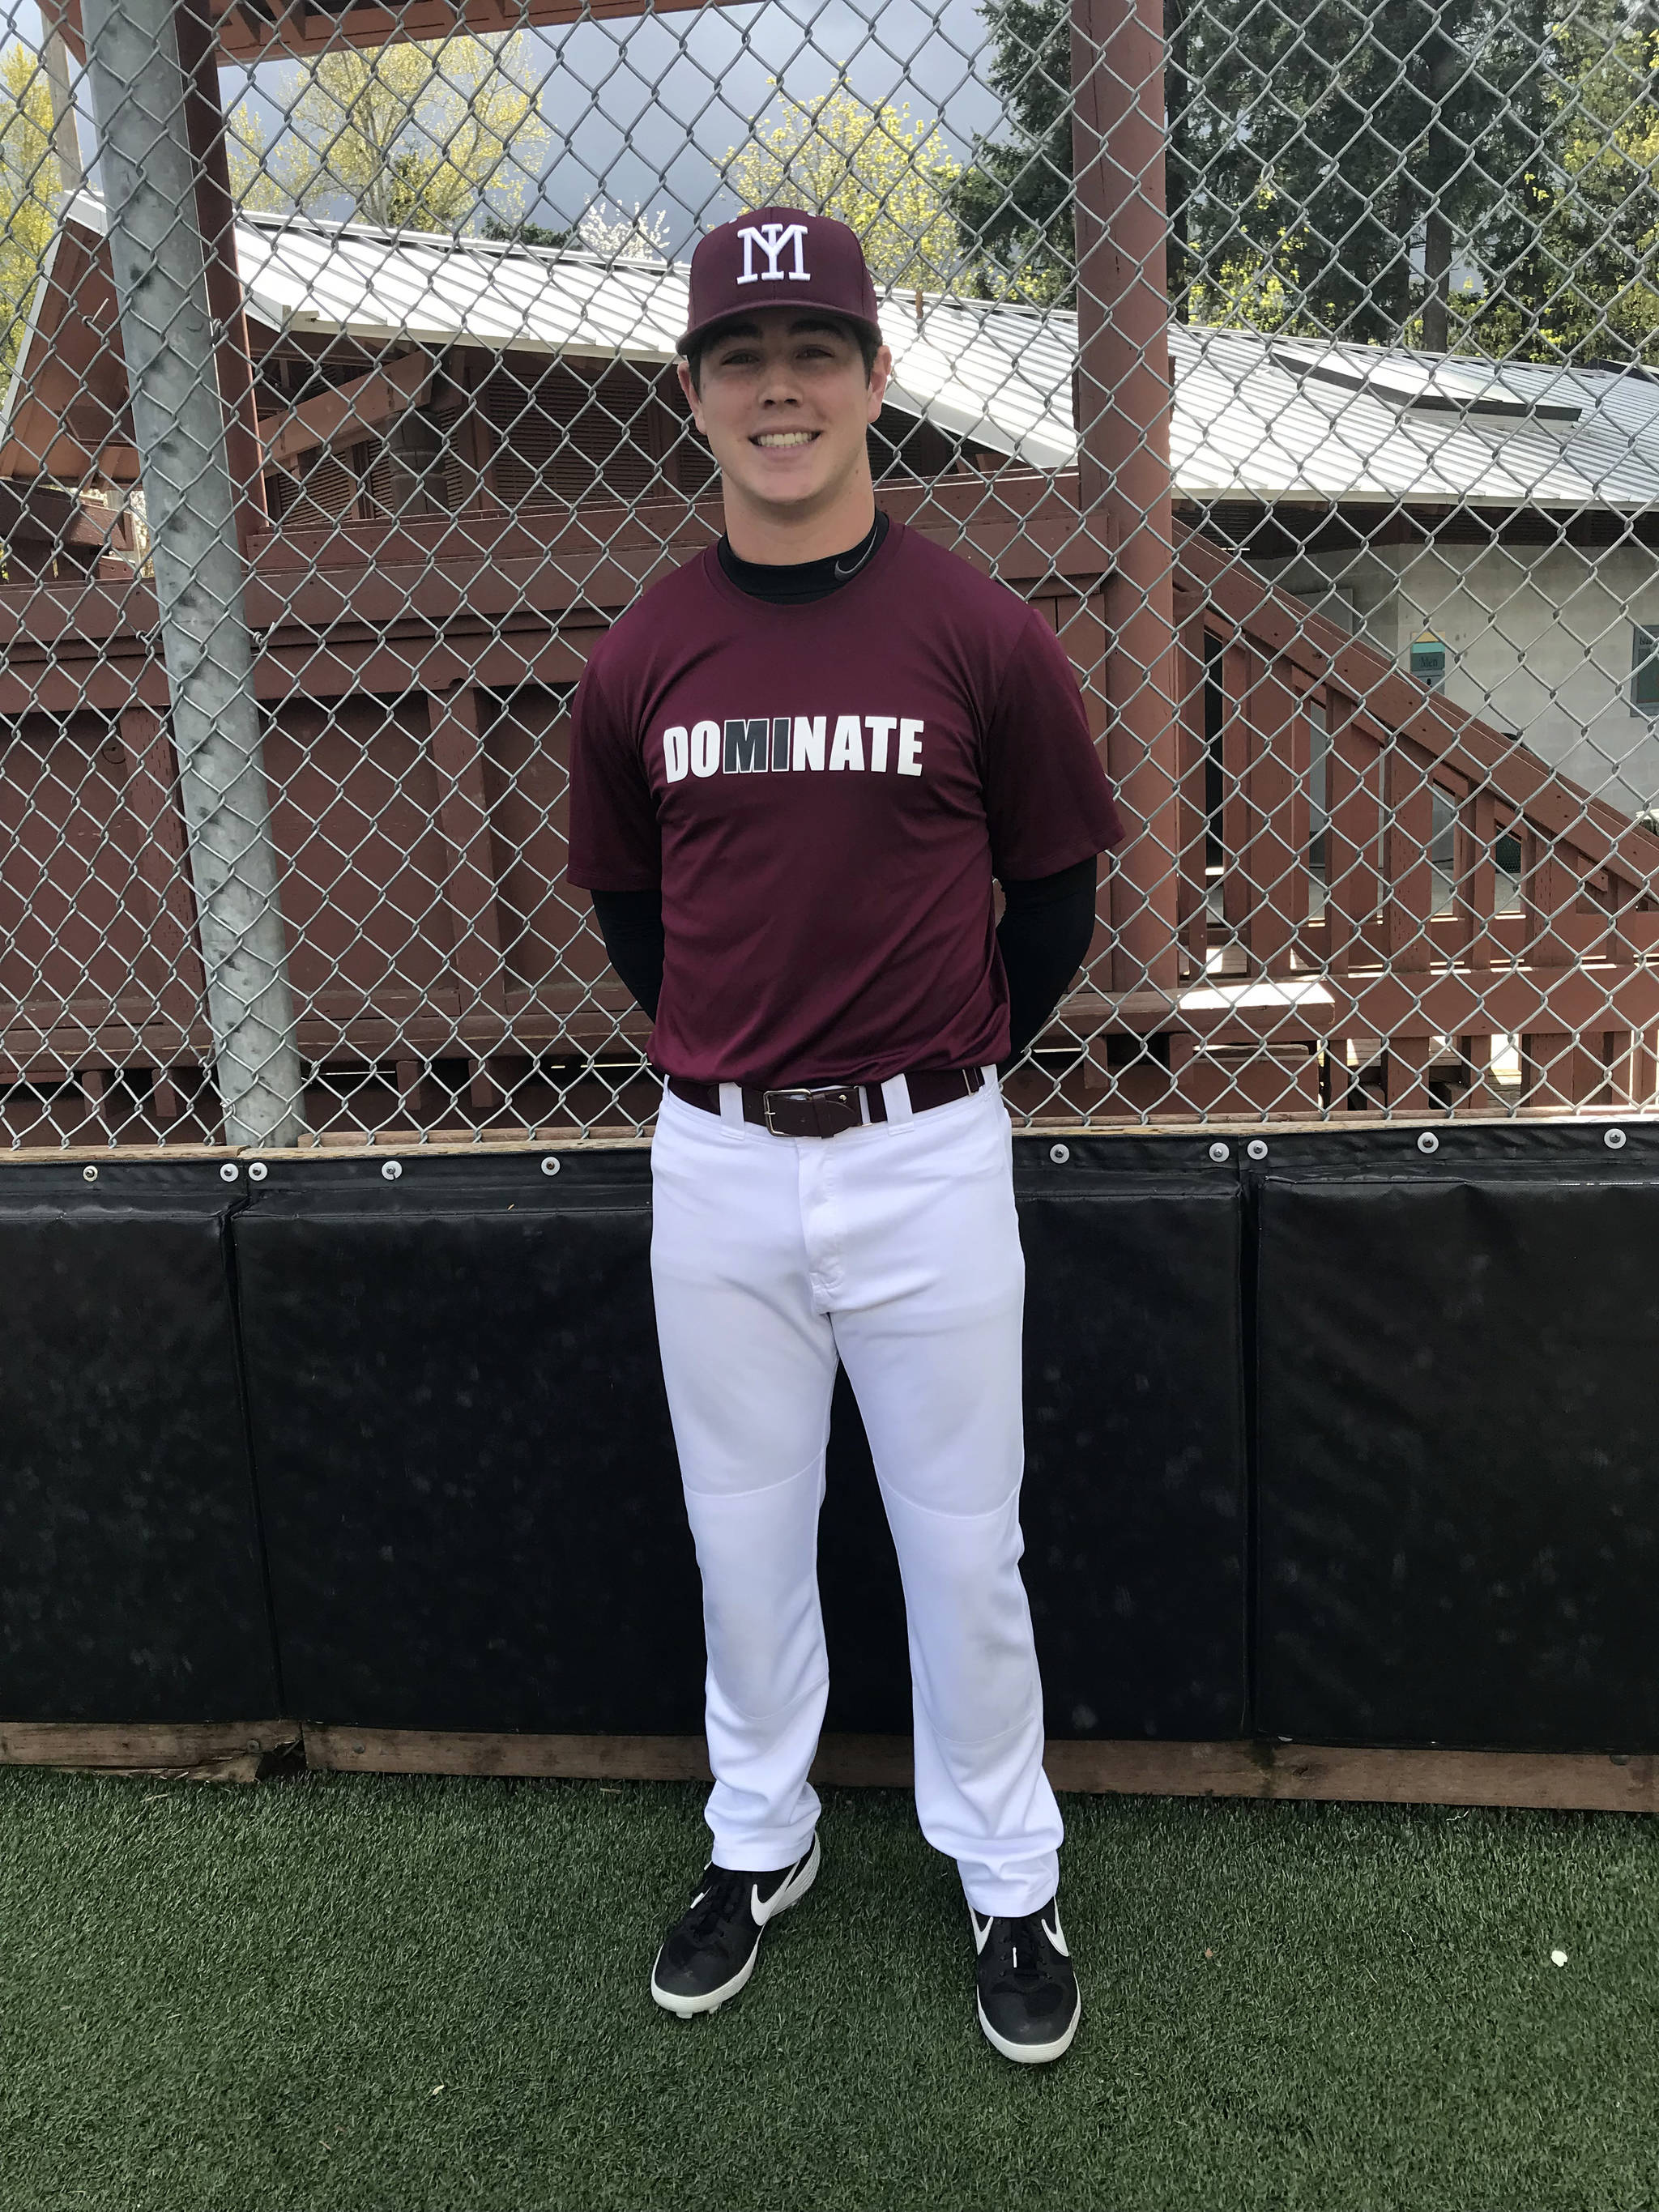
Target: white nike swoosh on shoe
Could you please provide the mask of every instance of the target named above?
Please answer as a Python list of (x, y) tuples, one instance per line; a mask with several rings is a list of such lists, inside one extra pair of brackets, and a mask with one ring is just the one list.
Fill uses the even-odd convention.
[(1040, 1918), (1039, 1923), (1054, 1948), (1061, 1955), (1069, 1959), (1069, 1948), (1063, 1936), (1056, 1903), (1054, 1911), (1053, 1924), (1051, 1928), (1046, 1920)]
[(981, 1954), (987, 1943), (993, 1922), (993, 1917), (985, 1917), (981, 1924), (981, 1916), (970, 1905), (970, 1919), (975, 1935), (976, 1955)]

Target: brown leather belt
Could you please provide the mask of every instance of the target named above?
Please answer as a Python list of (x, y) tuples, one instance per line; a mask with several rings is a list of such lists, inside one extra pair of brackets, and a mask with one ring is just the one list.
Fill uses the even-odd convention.
[[(849, 1084), (762, 1091), (745, 1087), (741, 1091), (744, 1119), (781, 1135), (800, 1138), (829, 1138), (862, 1125), (867, 1121), (884, 1123), (889, 1117), (881, 1086)], [(976, 1066), (944, 1071), (925, 1071), (904, 1075), (913, 1111), (920, 1112), (973, 1095), (984, 1085), (983, 1069)], [(719, 1087), (670, 1076), (665, 1087), (683, 1102), (712, 1114), (720, 1113)]]

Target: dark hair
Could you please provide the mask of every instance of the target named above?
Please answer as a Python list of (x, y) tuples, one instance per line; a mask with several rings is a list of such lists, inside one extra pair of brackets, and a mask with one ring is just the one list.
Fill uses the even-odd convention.
[[(870, 326), (827, 312), (821, 319), (826, 325), (838, 329), (859, 345), (867, 383), (872, 376), (877, 355), (883, 342), (878, 331)], [(702, 358), (706, 350), (721, 337), (726, 325), (718, 324), (693, 337), (684, 354), (693, 389), (700, 393)]]

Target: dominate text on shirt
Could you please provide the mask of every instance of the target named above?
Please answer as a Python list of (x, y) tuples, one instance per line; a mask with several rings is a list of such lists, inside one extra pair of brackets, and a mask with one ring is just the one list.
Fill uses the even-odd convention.
[(733, 718), (667, 726), (661, 735), (665, 781), (673, 784), (690, 775), (706, 778), (718, 773), (864, 771), (921, 776), (923, 720), (848, 714), (831, 718), (827, 715)]

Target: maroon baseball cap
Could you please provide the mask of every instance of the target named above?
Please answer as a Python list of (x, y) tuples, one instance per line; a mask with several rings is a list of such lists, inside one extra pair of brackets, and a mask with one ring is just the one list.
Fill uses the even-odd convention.
[(763, 307), (783, 307), (836, 314), (880, 336), (875, 290), (858, 236), (849, 227), (830, 217), (788, 208), (769, 207), (744, 214), (705, 234), (695, 250), (690, 271), (690, 324), (678, 342), (682, 353), (711, 326)]

